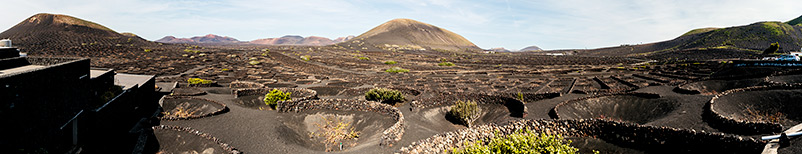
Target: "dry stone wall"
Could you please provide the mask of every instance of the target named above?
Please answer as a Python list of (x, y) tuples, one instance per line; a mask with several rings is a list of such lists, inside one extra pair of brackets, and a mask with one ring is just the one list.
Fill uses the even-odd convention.
[(721, 133), (713, 133), (682, 129), (641, 125), (630, 123), (625, 123), (595, 119), (563, 120), (539, 120), (528, 119), (511, 122), (505, 125), (481, 125), (476, 127), (438, 134), (400, 149), (399, 153), (444, 153), (455, 148), (459, 148), (468, 142), (485, 141), (497, 137), (502, 137), (524, 129), (539, 133), (556, 134), (575, 137), (594, 137), (621, 146), (634, 148), (642, 150), (689, 152), (740, 153), (753, 153), (760, 152), (765, 143), (755, 139), (728, 135)]

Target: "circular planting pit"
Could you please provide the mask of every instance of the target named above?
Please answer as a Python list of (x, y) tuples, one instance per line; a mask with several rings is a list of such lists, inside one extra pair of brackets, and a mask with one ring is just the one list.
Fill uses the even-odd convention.
[(294, 143), (311, 149), (327, 151), (338, 151), (360, 147), (380, 145), (381, 146), (391, 146), (402, 138), (405, 129), (403, 114), (398, 109), (388, 105), (370, 101), (346, 99), (322, 99), (324, 100), (303, 101), (299, 102), (285, 101), (278, 103), (277, 108), (280, 112), (293, 112), (302, 114), (288, 114), (295, 116), (295, 119), (291, 118), (281, 118), (290, 120), (284, 122), (285, 126), (279, 129), (284, 134), (288, 134), (286, 140), (290, 140)]
[(794, 75), (789, 75), (775, 76), (771, 76), (767, 78), (768, 81), (773, 83), (780, 84), (802, 84), (802, 74), (798, 74)]
[(206, 92), (196, 87), (184, 87), (180, 88), (176, 88), (172, 90), (172, 95), (177, 96), (195, 96), (202, 95), (206, 94)]
[(154, 133), (159, 143), (159, 153), (171, 153), (180, 154), (184, 153), (195, 154), (228, 153), (237, 154), (241, 153), (241, 152), (227, 144), (222, 142), (217, 138), (193, 129), (184, 127), (159, 125), (161, 126), (153, 126)]
[(678, 86), (675, 90), (680, 93), (693, 94), (700, 94), (698, 93), (709, 95), (713, 94), (717, 94), (728, 90), (748, 87), (760, 85), (764, 83), (765, 78), (751, 78), (749, 79), (744, 79), (722, 80), (709, 80), (689, 83)]
[(571, 100), (558, 104), (550, 113), (551, 117), (557, 119), (601, 119), (615, 121), (621, 121), (641, 124), (645, 124), (660, 118), (668, 114), (678, 107), (679, 103), (671, 99), (661, 98), (658, 94), (635, 93), (621, 94), (595, 96)]
[[(513, 118), (522, 118), (526, 113), (526, 108), (522, 102), (516, 99), (511, 98), (498, 95), (494, 95), (475, 93), (455, 93), (451, 94), (442, 94), (438, 96), (426, 98), (414, 102), (410, 105), (420, 110), (428, 115), (435, 115), (433, 116), (426, 116), (432, 118), (443, 118), (456, 124), (462, 124), (468, 126), (504, 122)], [(479, 108), (478, 118), (475, 118), (472, 122), (465, 124), (459, 120), (448, 115), (448, 113), (455, 103), (460, 100), (463, 101), (472, 101), (477, 103)]]
[(350, 149), (358, 149), (361, 147), (374, 146), (380, 143), (382, 134), (384, 130), (392, 126), (396, 122), (390, 117), (377, 113), (354, 111), (344, 111), (317, 110), (313, 111), (302, 111), (297, 113), (280, 115), (281, 125), (275, 127), (279, 132), (281, 140), (286, 141), (291, 144), (295, 144), (312, 150), (332, 152), (335, 151), (346, 151)]
[(266, 87), (275, 88), (293, 88), (297, 87), (297, 85), (293, 83), (269, 83), (265, 84)]
[(708, 110), (715, 126), (726, 131), (748, 134), (775, 133), (802, 122), (802, 105), (799, 100), (802, 100), (802, 86), (796, 85), (780, 85), (776, 86), (760, 86), (730, 90), (712, 99), (709, 103)]
[(334, 96), (338, 94), (342, 91), (346, 89), (345, 87), (337, 86), (322, 86), (318, 87), (309, 87), (308, 89), (314, 90), (318, 92), (319, 96)]
[(232, 94), (232, 90), (230, 88), (222, 87), (212, 87), (208, 88), (202, 88), (209, 93), (216, 94)]
[(224, 104), (210, 100), (201, 98), (188, 97), (184, 96), (167, 96), (160, 100), (160, 104), (164, 110), (162, 119), (170, 120), (187, 119), (192, 119), (205, 117), (214, 115), (222, 113), (228, 109)]
[(246, 88), (244, 89), (238, 89), (234, 90), (234, 94), (236, 98), (236, 104), (243, 107), (247, 108), (263, 110), (272, 110), (272, 108), (264, 102), (265, 95), (274, 89), (278, 89), (285, 93), (290, 92), (291, 102), (297, 102), (309, 100), (317, 98), (317, 92), (313, 90), (308, 89), (296, 88)]

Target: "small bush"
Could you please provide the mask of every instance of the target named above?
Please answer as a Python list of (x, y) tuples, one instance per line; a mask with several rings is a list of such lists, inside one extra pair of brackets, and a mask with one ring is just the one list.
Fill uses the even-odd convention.
[(255, 61), (250, 61), (249, 64), (252, 65), (258, 65), (262, 63), (258, 61), (253, 60)]
[(198, 50), (184, 49), (185, 52), (197, 53), (201, 52)]
[(375, 101), (387, 104), (394, 104), (399, 102), (403, 102), (405, 98), (404, 97), (401, 92), (395, 90), (383, 88), (375, 88), (370, 90), (365, 94), (365, 96), (366, 100), (373, 101)]
[(456, 65), (451, 62), (442, 62), (437, 65), (439, 66), (454, 66)]
[(358, 57), (358, 59), (363, 60), (370, 60), (370, 58), (368, 57)]
[(210, 84), (214, 81), (211, 80), (208, 80), (197, 78), (190, 78), (186, 81), (188, 81), (188, 84), (193, 85), (206, 84)]
[(385, 71), (385, 72), (392, 73), (405, 73), (410, 71), (408, 69), (404, 69), (399, 67), (392, 67), (386, 70)]
[[(473, 143), (466, 143), (464, 148), (460, 149), (453, 149), (451, 153), (454, 154), (473, 154), (477, 153), (490, 154), (529, 154), (540, 153), (563, 154), (571, 154), (578, 153), (578, 149), (569, 145), (573, 142), (565, 139), (560, 135), (553, 135), (542, 133), (535, 133), (529, 130), (524, 130), (502, 137), (493, 138), (488, 142), (477, 141)], [(599, 152), (594, 150), (594, 154)]]
[(224, 69), (221, 69), (221, 71), (226, 72), (230, 72), (231, 70), (226, 68), (222, 68)]
[(466, 101), (458, 100), (455, 105), (453, 105), (447, 114), (449, 116), (454, 118), (460, 122), (468, 126), (479, 116), (480, 112), (480, 110), (477, 103), (473, 101)]
[(397, 62), (392, 60), (387, 60), (389, 61), (385, 61), (384, 64), (390, 65), (395, 64), (397, 64)]
[(305, 61), (309, 61), (311, 58), (311, 56), (309, 55), (303, 55), (305, 56), (300, 56), (301, 59)]
[(276, 89), (274, 89), (267, 94), (266, 93), (264, 100), (265, 104), (269, 106), (274, 109), (277, 104), (278, 101), (283, 101), (290, 100), (291, 98), (291, 92), (284, 93), (283, 91)]
[(144, 52), (151, 52), (153, 50), (151, 49), (144, 49)]

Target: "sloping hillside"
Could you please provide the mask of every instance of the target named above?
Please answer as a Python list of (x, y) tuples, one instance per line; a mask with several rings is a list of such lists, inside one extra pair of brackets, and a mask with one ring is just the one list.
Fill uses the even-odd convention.
[(59, 55), (82, 56), (100, 56), (123, 52), (138, 51), (142, 51), (142, 46), (153, 46), (158, 44), (143, 39), (135, 35), (131, 34), (124, 35), (116, 32), (102, 25), (89, 21), (65, 15), (51, 14), (42, 13), (32, 16), (0, 34), (0, 38), (8, 38), (12, 40), (14, 45), (30, 55)]
[[(610, 56), (657, 56), (655, 58), (668, 58), (673, 57), (666, 55), (677, 54), (683, 54), (679, 57), (694, 57), (687, 54), (707, 54), (703, 51), (710, 51), (715, 50), (716, 56), (703, 56), (701, 57), (736, 58), (754, 57), (748, 53), (759, 54), (771, 44), (776, 42), (780, 44), (780, 52), (798, 51), (802, 45), (802, 27), (798, 26), (792, 26), (786, 23), (780, 22), (759, 22), (754, 24), (724, 28), (710, 28), (696, 29), (688, 32), (679, 37), (671, 40), (660, 42), (638, 45), (623, 45), (616, 47), (602, 48), (583, 51), (583, 54)], [(735, 51), (730, 54), (721, 51)]]
[(434, 49), (457, 50), (470, 50), (481, 51), (481, 49), (463, 37), (453, 32), (435, 26), (410, 19), (394, 19), (378, 26), (360, 35), (355, 38), (340, 44), (339, 46), (361, 49), (382, 49), (388, 47), (401, 47)]

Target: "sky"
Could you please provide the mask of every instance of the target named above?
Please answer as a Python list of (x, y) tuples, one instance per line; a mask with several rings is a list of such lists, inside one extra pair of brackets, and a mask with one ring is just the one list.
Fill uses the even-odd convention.
[(761, 21), (788, 21), (802, 15), (802, 1), (798, 0), (587, 0), (583, 1), (577, 0), (69, 0), (4, 0), (0, 20), (0, 29), (5, 30), (37, 13), (52, 13), (69, 15), (101, 24), (118, 32), (132, 32), (148, 40), (156, 40), (165, 36), (188, 37), (212, 34), (231, 37), (244, 41), (288, 35), (317, 36), (332, 38), (361, 34), (387, 21), (398, 18), (408, 18), (431, 24), (451, 31), (461, 35), (484, 49), (502, 47), (513, 50), (535, 45), (545, 49), (585, 49), (656, 42), (673, 39), (692, 29), (708, 27), (727, 27), (745, 25)]

